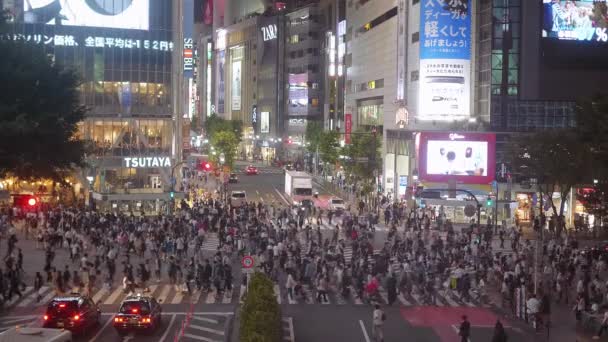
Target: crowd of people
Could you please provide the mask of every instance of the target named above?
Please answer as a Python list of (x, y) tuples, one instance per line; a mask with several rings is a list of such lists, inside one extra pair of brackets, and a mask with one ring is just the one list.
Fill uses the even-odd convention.
[[(583, 311), (598, 312), (608, 305), (607, 283), (603, 280), (608, 259), (606, 250), (587, 250), (579, 247), (577, 241), (567, 236), (530, 240), (524, 239), (521, 228), (497, 229), (489, 225), (471, 224), (468, 228), (457, 229), (442, 215), (428, 209), (411, 209), (403, 204), (385, 205), (379, 214), (369, 213), (364, 203), (358, 203), (356, 209), (333, 214), (315, 206), (308, 208), (255, 203), (234, 207), (217, 195), (196, 199), (191, 206), (185, 203), (172, 215), (143, 216), (121, 213), (103, 213), (84, 209), (56, 207), (45, 211), (24, 213), (16, 209), (3, 211), (0, 220), (7, 246), (3, 269), (0, 273), (0, 295), (5, 303), (20, 295), (24, 284), (32, 284), (37, 291), (43, 286), (52, 286), (57, 293), (65, 293), (76, 287), (88, 294), (101, 287), (123, 286), (125, 293), (147, 288), (151, 282), (167, 281), (181, 291), (192, 293), (194, 288), (214, 293), (218, 296), (232, 296), (235, 275), (233, 263), (238, 255), (255, 255), (259, 268), (286, 289), (286, 300), (327, 302), (330, 291), (341, 299), (392, 305), (399, 299), (418, 298), (417, 302), (432, 305), (447, 299), (458, 303), (487, 302), (487, 285), (500, 289), (503, 307), (515, 313), (517, 289), (526, 288), (526, 319), (539, 326), (548, 321), (552, 303), (564, 302), (572, 305), (577, 320), (582, 320)], [(23, 254), (18, 245), (17, 226), (21, 227), (24, 239), (34, 239), (37, 247), (45, 256), (44, 266), (32, 276), (23, 272)], [(209, 233), (217, 234), (220, 243), (216, 251), (207, 251), (201, 247)], [(384, 241), (377, 241), (375, 228), (382, 217), (388, 230)], [(205, 177), (196, 177), (186, 188), (205, 187)], [(65, 251), (70, 261), (60, 265), (56, 257), (57, 251)], [(247, 290), (247, 277), (241, 277), (241, 295)], [(321, 229), (324, 223), (333, 229), (324, 236)], [(608, 327), (608, 317), (603, 320), (600, 336)]]

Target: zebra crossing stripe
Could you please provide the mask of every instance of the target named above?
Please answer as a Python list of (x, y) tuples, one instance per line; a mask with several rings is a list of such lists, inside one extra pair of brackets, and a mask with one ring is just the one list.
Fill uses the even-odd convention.
[(166, 302), (168, 296), (171, 289), (171, 286), (169, 285), (165, 285), (162, 290), (158, 298), (157, 299), (159, 302), (164, 303)]
[(379, 291), (378, 291), (381, 297), (384, 301), (384, 303), (388, 304), (389, 303), (387, 294), (386, 290), (382, 287), (379, 287)]
[(196, 304), (200, 299), (202, 292), (201, 290), (195, 290), (195, 291), (191, 297), (191, 303)]
[(8, 306), (12, 306), (24, 297), (28, 295), (34, 288), (30, 286), (29, 286), (23, 291), (22, 296), (15, 296), (5, 305)]
[(180, 304), (183, 299), (183, 292), (181, 291), (176, 291), (176, 293), (171, 301), (171, 304)]
[(278, 304), (281, 304), (282, 301), (281, 300), (280, 288), (279, 285), (275, 284), (273, 287), (274, 293), (277, 299)]
[(308, 285), (303, 285), (302, 287), (302, 291), (305, 293), (306, 297), (306, 304), (313, 304), (315, 300), (313, 292), (311, 290)]
[(454, 307), (461, 306), (451, 298), (450, 292), (447, 293), (442, 296), (442, 297), (447, 303), (450, 306)]
[(287, 299), (289, 304), (298, 304), (297, 300), (295, 298), (291, 298), (288, 294), (287, 296)]
[(36, 305), (40, 306), (48, 304), (55, 295), (56, 294), (54, 290), (52, 290)]
[(112, 304), (119, 298), (123, 291), (123, 289), (122, 287), (118, 287), (106, 300), (104, 303), (104, 305), (110, 305)]
[(207, 296), (205, 303), (208, 304), (214, 304), (216, 302), (216, 298), (217, 294), (215, 290), (212, 290), (214, 291), (208, 293)]
[(45, 286), (42, 286), (39, 291), (35, 291), (32, 293), (25, 299), (18, 304), (17, 307), (25, 307), (31, 303), (36, 299), (37, 299), (39, 293), (45, 293), (49, 288)]
[(222, 303), (225, 304), (230, 304), (232, 301), (232, 291), (225, 291), (225, 292), (222, 299)]
[(98, 303), (101, 299), (105, 295), (109, 292), (107, 288), (104, 287), (98, 291), (93, 297), (93, 302)]

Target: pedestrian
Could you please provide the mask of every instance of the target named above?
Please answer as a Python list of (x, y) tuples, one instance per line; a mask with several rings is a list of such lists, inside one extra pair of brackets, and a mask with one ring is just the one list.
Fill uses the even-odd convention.
[(574, 305), (573, 310), (575, 313), (575, 318), (578, 324), (579, 322), (580, 324), (582, 317), (582, 313), (584, 310), (586, 306), (584, 295), (580, 294), (579, 293), (576, 304)]
[(379, 304), (375, 304), (372, 319), (373, 323), (372, 328), (372, 335), (375, 342), (384, 342), (383, 326), (385, 322), (387, 317), (383, 310), (381, 309)]
[(387, 288), (388, 300), (388, 304), (391, 305), (394, 303), (397, 297), (397, 281), (395, 277), (391, 272), (388, 277), (386, 282)]
[(461, 342), (468, 342), (470, 334), (470, 323), (468, 320), (466, 315), (462, 315), (462, 321), (459, 328), (459, 335), (461, 338)]
[(287, 278), (285, 286), (287, 290), (289, 300), (292, 301), (294, 300), (294, 289), (296, 285), (296, 282), (292, 274), (292, 272), (288, 272)]
[(500, 321), (498, 319), (495, 325), (493, 337), (491, 342), (507, 342), (508, 337), (504, 328), (504, 327)]
[(39, 303), (42, 297), (41, 290), (43, 283), (43, 279), (41, 274), (39, 273), (41, 272), (36, 272), (34, 280), (34, 289), (37, 297), (36, 298), (36, 302)]

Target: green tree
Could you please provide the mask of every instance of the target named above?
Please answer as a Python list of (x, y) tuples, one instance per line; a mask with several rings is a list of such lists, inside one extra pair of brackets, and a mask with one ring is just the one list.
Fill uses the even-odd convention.
[(83, 141), (76, 137), (77, 125), (83, 118), (86, 109), (80, 105), (78, 89), (80, 82), (79, 76), (73, 71), (55, 63), (47, 56), (42, 47), (18, 41), (0, 40), (0, 131), (0, 177), (11, 175), (27, 180), (47, 178), (62, 182), (75, 168), (84, 166), (84, 155), (85, 149)]
[(317, 153), (317, 148), (321, 139), (321, 134), (324, 128), (322, 122), (318, 121), (309, 121), (306, 127), (305, 136), (305, 140), (307, 144), (306, 146), (309, 152), (313, 153)]
[(219, 157), (222, 152), (226, 158), (224, 164), (232, 168), (234, 161), (239, 143), (239, 141), (236, 137), (234, 132), (229, 130), (224, 130), (215, 133), (210, 141), (212, 145), (215, 149), (216, 154), (211, 156), (212, 161), (217, 164), (219, 163)]
[(272, 281), (266, 275), (257, 272), (252, 275), (250, 280), (247, 293), (242, 308), (241, 307), (240, 341), (245, 342), (278, 342), (282, 340), (281, 312), (274, 293)]
[(318, 146), (319, 154), (322, 161), (327, 164), (335, 164), (338, 158), (340, 151), (340, 146), (339, 141), (340, 133), (335, 131), (323, 131), (320, 135)]
[(340, 154), (346, 157), (343, 164), (344, 167), (350, 180), (356, 183), (361, 183), (363, 191), (366, 194), (374, 192), (376, 181), (376, 174), (379, 164), (382, 159), (381, 155), (382, 139), (381, 135), (375, 135), (370, 132), (359, 130), (351, 134), (351, 143), (343, 147)]
[[(557, 216), (558, 222), (555, 233), (559, 236), (565, 224), (563, 218), (566, 200), (573, 187), (584, 182), (589, 179), (590, 154), (584, 145), (580, 144), (578, 137), (573, 130), (556, 130), (543, 132), (522, 136), (510, 144), (507, 154), (507, 159), (514, 173), (524, 180), (534, 180), (536, 188), (543, 198), (549, 201), (553, 214)], [(555, 192), (560, 194), (561, 202), (558, 210), (552, 197)]]
[(242, 122), (237, 120), (226, 120), (220, 117), (214, 114), (205, 119), (204, 127), (205, 133), (207, 138), (211, 141), (216, 133), (224, 131), (229, 131), (233, 132), (239, 143), (241, 142), (243, 129)]

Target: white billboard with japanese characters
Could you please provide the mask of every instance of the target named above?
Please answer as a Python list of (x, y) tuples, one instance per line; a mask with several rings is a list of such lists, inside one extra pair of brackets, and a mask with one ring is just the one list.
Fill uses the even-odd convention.
[(27, 23), (35, 23), (66, 26), (81, 26), (145, 30), (149, 30), (149, 0), (36, 0), (24, 0), (24, 21)]
[(419, 106), (417, 116), (419, 120), (451, 120), (465, 119), (470, 116), (470, 100), (471, 16), (470, 0), (422, 0), (421, 5), (421, 32), (420, 51)]

